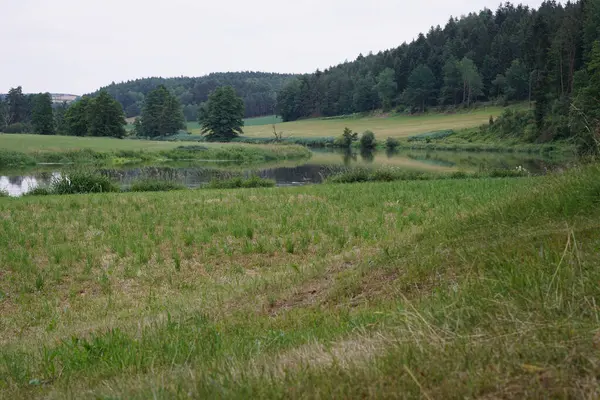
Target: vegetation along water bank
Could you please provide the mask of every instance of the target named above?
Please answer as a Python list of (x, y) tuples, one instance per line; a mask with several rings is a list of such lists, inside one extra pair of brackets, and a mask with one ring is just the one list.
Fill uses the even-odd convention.
[(275, 144), (264, 146), (245, 144), (221, 144), (207, 143), (200, 145), (186, 145), (181, 143), (121, 140), (105, 138), (84, 138), (52, 136), (48, 137), (28, 135), (0, 135), (0, 168), (9, 168), (30, 166), (42, 163), (73, 164), (95, 163), (100, 164), (115, 164), (177, 161), (188, 160), (193, 161), (212, 160), (235, 161), (242, 163), (255, 163), (282, 160), (310, 158), (310, 151), (301, 146)]

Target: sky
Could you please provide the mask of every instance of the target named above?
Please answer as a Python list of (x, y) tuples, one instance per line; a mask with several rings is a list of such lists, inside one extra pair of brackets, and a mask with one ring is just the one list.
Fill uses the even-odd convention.
[[(411, 41), (421, 32), (427, 32), (431, 26), (444, 25), (451, 16), (458, 16), (485, 8), (496, 9), (501, 2), (497, 0), (371, 0), (301, 0), (297, 1), (267, 0), (167, 0), (0, 0), (0, 94), (20, 85), (26, 93), (43, 92), (85, 94), (111, 83), (151, 76), (201, 76), (212, 72), (247, 71), (306, 73), (355, 59), (360, 53), (377, 52)], [(538, 7), (542, 0), (524, 0), (520, 3)]]

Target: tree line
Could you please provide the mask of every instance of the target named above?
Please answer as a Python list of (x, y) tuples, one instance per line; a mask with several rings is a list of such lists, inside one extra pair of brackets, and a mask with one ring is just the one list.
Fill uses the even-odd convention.
[(346, 62), (325, 70), (301, 76), (289, 82), (278, 94), (278, 113), (287, 121), (320, 116), (332, 116), (371, 111), (379, 108), (410, 112), (423, 112), (433, 107), (446, 108), (467, 107), (477, 101), (495, 101), (502, 105), (512, 101), (530, 101), (535, 104), (535, 115), (540, 135), (556, 135), (556, 129), (545, 125), (552, 125), (550, 115), (567, 115), (574, 100), (590, 82), (594, 43), (600, 39), (600, 0), (582, 0), (563, 4), (547, 0), (537, 9), (506, 3), (494, 12), (488, 9), (458, 18), (451, 18), (444, 27), (436, 26), (410, 43), (405, 43), (396, 48), (365, 56), (361, 55), (353, 62)]
[[(53, 105), (50, 93), (43, 93), (32, 95), (24, 95), (21, 86), (10, 90), (4, 99), (0, 99), (0, 132), (11, 133), (34, 133), (44, 135), (52, 135), (56, 134), (78, 136), (111, 137), (122, 138), (127, 135), (125, 115), (122, 105), (106, 91), (100, 91), (96, 97), (85, 96), (69, 106), (65, 103)], [(245, 107), (243, 100), (231, 86), (222, 86), (212, 91), (207, 100), (198, 107), (197, 113), (202, 129), (208, 140), (219, 141), (228, 141), (241, 134), (244, 123)], [(154, 138), (176, 134), (187, 127), (182, 105), (177, 97), (162, 84), (146, 95), (140, 117), (136, 118), (131, 134), (141, 137)]]
[[(148, 78), (133, 80), (121, 83), (114, 83), (101, 89), (106, 91), (122, 105), (127, 118), (141, 115), (144, 106), (145, 100), (149, 93), (161, 85), (174, 95), (182, 105), (185, 118), (189, 121), (197, 120), (199, 107), (202, 103), (207, 101), (210, 94), (219, 87), (231, 85), (244, 102), (246, 118), (273, 114), (276, 108), (277, 93), (285, 84), (295, 77), (295, 75), (257, 72), (232, 72), (228, 73), (213, 73), (202, 77)], [(92, 97), (96, 96), (100, 91), (91, 94)]]
[(50, 93), (24, 94), (21, 86), (10, 89), (9, 93), (0, 100), (0, 132), (11, 133), (32, 133), (44, 135), (101, 136), (122, 138), (126, 135), (125, 127), (126, 123), (121, 105), (117, 102), (106, 92), (102, 92), (95, 98), (84, 97), (70, 105), (66, 103), (53, 104)]

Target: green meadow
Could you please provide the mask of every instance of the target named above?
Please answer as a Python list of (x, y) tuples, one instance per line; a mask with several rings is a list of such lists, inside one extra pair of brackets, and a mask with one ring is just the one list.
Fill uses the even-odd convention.
[(590, 165), (540, 177), (411, 181), (386, 183), (330, 184), (291, 188), (229, 189), (151, 193), (128, 193), (12, 198), (0, 198), (0, 397), (8, 399), (63, 398), (375, 398), (592, 398), (598, 396), (600, 296), (600, 168)]
[(68, 136), (50, 136), (19, 134), (0, 134), (0, 168), (30, 167), (45, 163), (68, 164), (111, 164), (158, 163), (170, 161), (181, 161), (224, 160), (245, 163), (257, 163), (310, 158), (310, 151), (304, 147), (293, 145), (266, 145), (215, 143), (202, 143), (202, 145), (194, 145), (189, 142), (175, 142), (140, 140), (125, 140), (109, 138), (74, 137)]
[[(404, 138), (415, 134), (450, 129), (456, 130), (474, 127), (488, 123), (490, 116), (497, 117), (502, 113), (503, 107), (482, 107), (482, 108), (448, 114), (438, 113), (419, 115), (389, 115), (385, 114), (364, 117), (358, 116), (323, 119), (309, 119), (291, 122), (276, 123), (277, 132), (283, 132), (284, 137), (336, 137), (342, 134), (346, 127), (360, 133), (369, 130), (373, 131), (379, 139), (385, 140), (387, 137)], [(244, 136), (253, 137), (273, 137), (271, 117), (256, 119), (256, 124), (247, 119), (244, 131)], [(200, 129), (197, 123), (190, 123), (188, 128), (192, 133), (199, 134)]]

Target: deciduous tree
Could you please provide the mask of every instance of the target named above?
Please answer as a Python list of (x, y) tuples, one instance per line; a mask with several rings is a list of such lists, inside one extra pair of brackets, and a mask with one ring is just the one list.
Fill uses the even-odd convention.
[(231, 86), (223, 86), (215, 90), (209, 97), (208, 101), (200, 106), (199, 113), (199, 119), (202, 129), (202, 133), (206, 135), (207, 139), (214, 141), (230, 141), (243, 132), (244, 120), (244, 103)]

